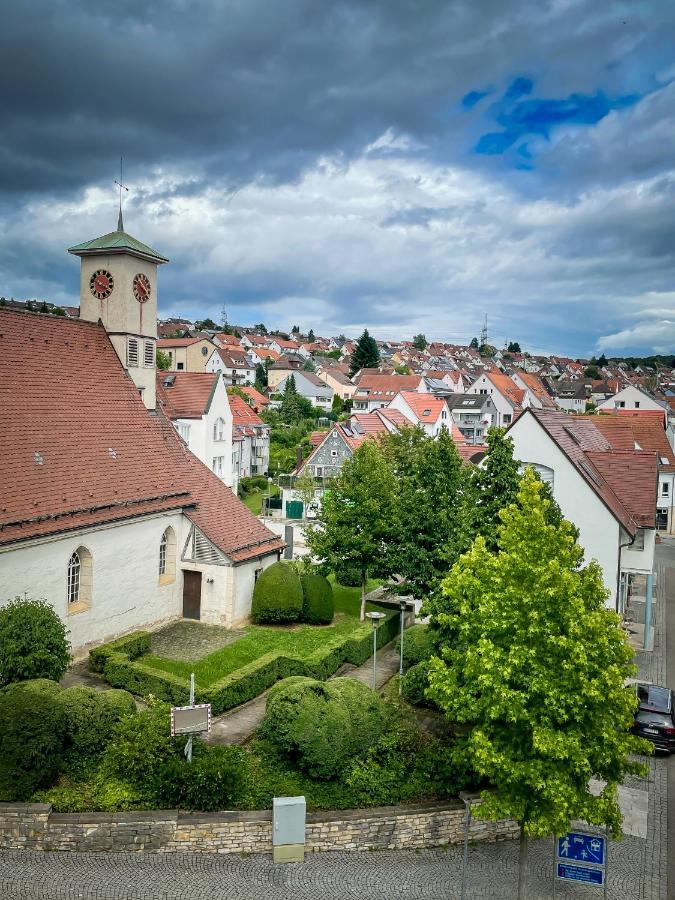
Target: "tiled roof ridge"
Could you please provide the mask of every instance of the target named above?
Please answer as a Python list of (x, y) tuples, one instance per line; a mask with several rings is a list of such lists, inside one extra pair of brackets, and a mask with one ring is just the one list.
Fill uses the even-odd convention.
[(44, 312), (37, 310), (31, 310), (7, 306), (1, 308), (3, 315), (31, 316), (60, 323), (59, 325), (75, 325), (91, 328), (97, 328), (99, 327), (105, 331), (102, 321), (100, 318), (95, 322), (78, 317), (67, 317), (57, 316), (52, 313)]

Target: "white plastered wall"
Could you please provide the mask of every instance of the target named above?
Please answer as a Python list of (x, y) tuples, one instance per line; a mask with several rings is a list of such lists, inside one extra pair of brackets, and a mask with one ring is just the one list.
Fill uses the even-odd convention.
[(553, 494), (564, 516), (576, 525), (580, 532), (579, 541), (585, 552), (585, 563), (595, 558), (602, 568), (604, 584), (611, 593), (606, 606), (616, 609), (616, 601), (619, 555), (620, 527), (617, 521), (556, 444), (530, 414), (523, 414), (507, 432), (514, 442), (514, 457), (524, 464), (530, 463), (548, 466), (554, 471)]

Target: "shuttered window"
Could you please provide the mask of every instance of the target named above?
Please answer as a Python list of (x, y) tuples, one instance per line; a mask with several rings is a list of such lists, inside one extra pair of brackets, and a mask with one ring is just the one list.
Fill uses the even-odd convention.
[(150, 340), (146, 340), (144, 343), (144, 366), (150, 368), (155, 368), (155, 359), (154, 342)]
[(138, 340), (135, 338), (129, 338), (127, 348), (127, 363), (128, 367), (138, 367), (139, 363), (139, 353)]

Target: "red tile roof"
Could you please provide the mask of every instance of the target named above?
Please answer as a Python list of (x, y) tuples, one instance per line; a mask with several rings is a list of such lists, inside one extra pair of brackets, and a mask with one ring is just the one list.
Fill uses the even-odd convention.
[(157, 341), (157, 347), (161, 349), (163, 348), (180, 347), (186, 347), (198, 343), (206, 338), (162, 338)]
[(234, 426), (251, 426), (264, 424), (256, 413), (243, 398), (231, 393), (228, 397), (233, 419)]
[(221, 481), (186, 448), (160, 407), (154, 415), (145, 408), (137, 389), (120, 362), (102, 324), (0, 309), (0, 447), (3, 487), (0, 503), (0, 545), (164, 511), (182, 509), (233, 562), (279, 550), (284, 544), (258, 521)]
[(259, 412), (266, 408), (270, 403), (270, 399), (260, 392), (255, 388), (250, 386), (240, 386), (240, 388), (253, 402), (253, 409), (257, 412)]
[(522, 406), (526, 392), (518, 387), (509, 376), (494, 370), (485, 375), (504, 398), (514, 407), (518, 407)]
[(220, 375), (215, 373), (163, 372), (157, 371), (157, 382), (158, 398), (164, 409), (167, 416), (172, 419), (185, 418), (200, 418), (208, 412)]
[(360, 378), (353, 399), (365, 399), (390, 400), (401, 391), (415, 391), (422, 380), (422, 376), (411, 375), (407, 376), (403, 375), (372, 374), (368, 373)]
[[(565, 413), (529, 408), (521, 416), (531, 415), (550, 436), (609, 510), (631, 536), (635, 534), (637, 526), (655, 527), (656, 492), (657, 488), (657, 462), (655, 453), (647, 453), (633, 450), (630, 454), (634, 458), (632, 462), (626, 460), (623, 455), (627, 451), (615, 450), (594, 423), (595, 417), (573, 417)], [(624, 474), (624, 478), (616, 478), (609, 474), (612, 466)], [(645, 509), (648, 505), (650, 510), (649, 517), (645, 518)]]
[(433, 395), (414, 391), (400, 391), (399, 394), (409, 407), (416, 417), (418, 422), (422, 425), (426, 423), (436, 423), (440, 416), (442, 411), (447, 408), (444, 400)]
[(522, 371), (517, 374), (528, 389), (541, 403), (543, 408), (556, 409), (556, 402), (546, 389), (541, 379), (533, 373)]
[(664, 471), (675, 471), (675, 456), (664, 429), (663, 413), (657, 411), (643, 411), (654, 412), (653, 416), (629, 416), (610, 414), (602, 414), (593, 417), (593, 422), (609, 442), (614, 449), (629, 450), (639, 449), (656, 453), (659, 458), (659, 470)]

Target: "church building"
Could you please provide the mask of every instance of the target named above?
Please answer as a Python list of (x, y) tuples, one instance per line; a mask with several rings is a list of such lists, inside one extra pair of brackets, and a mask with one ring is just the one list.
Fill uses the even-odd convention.
[(0, 308), (0, 605), (19, 595), (50, 602), (67, 625), (75, 657), (82, 656), (90, 645), (181, 617), (229, 626), (241, 624), (249, 615), (254, 581), (263, 569), (278, 559), (284, 543), (247, 510), (222, 480), (189, 451), (156, 399), (157, 271), (168, 260), (124, 231), (121, 212), (116, 231), (69, 249), (81, 259), (79, 320)]

